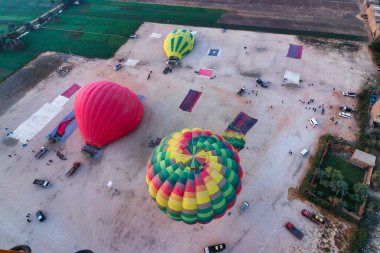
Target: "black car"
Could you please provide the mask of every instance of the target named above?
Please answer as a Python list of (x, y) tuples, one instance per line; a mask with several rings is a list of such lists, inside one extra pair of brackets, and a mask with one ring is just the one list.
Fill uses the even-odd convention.
[(51, 183), (51, 182), (47, 180), (35, 179), (33, 182), (33, 184), (38, 185), (44, 188), (50, 188), (52, 184)]
[(348, 112), (352, 112), (353, 110), (353, 108), (349, 107), (340, 107), (338, 108), (342, 111)]
[(268, 87), (269, 82), (266, 82), (260, 79), (257, 79), (256, 81), (258, 85), (259, 83), (261, 87), (266, 88)]
[(122, 64), (118, 63), (120, 64), (116, 64), (114, 67), (115, 72), (116, 71), (122, 68)]
[(37, 210), (36, 216), (39, 221), (42, 222), (46, 220), (46, 217), (40, 209), (38, 212)]
[(210, 253), (224, 251), (222, 250), (226, 249), (226, 245), (223, 243), (221, 244), (205, 247), (204, 249), (204, 253)]

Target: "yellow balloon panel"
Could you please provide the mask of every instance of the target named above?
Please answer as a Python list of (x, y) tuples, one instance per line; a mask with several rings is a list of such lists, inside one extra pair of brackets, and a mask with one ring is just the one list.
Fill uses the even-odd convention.
[(190, 30), (181, 29), (177, 29), (173, 31), (172, 31), (165, 39), (163, 48), (169, 60), (173, 59), (177, 61), (181, 59), (191, 52), (194, 46), (194, 41), (195, 43), (194, 37), (191, 33)]

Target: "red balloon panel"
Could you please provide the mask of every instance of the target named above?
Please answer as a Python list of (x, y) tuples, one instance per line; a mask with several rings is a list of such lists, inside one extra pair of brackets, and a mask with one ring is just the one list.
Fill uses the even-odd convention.
[(144, 111), (143, 107), (136, 94), (127, 88), (112, 82), (102, 81), (91, 83), (80, 89), (75, 99), (74, 106), (74, 111), (77, 121), (79, 129), (86, 143), (99, 148), (104, 146), (116, 140), (133, 131), (138, 126), (142, 119)]

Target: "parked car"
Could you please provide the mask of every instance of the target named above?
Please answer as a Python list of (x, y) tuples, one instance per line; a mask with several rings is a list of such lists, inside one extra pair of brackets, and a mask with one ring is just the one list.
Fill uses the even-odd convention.
[(308, 120), (313, 127), (319, 126), (318, 125), (318, 121), (314, 118), (309, 118)]
[(47, 148), (43, 146), (44, 147), (41, 147), (39, 151), (35, 154), (35, 156), (37, 159), (40, 158), (45, 155), (48, 150)]
[(241, 96), (245, 93), (246, 89), (245, 86), (241, 88), (236, 94), (237, 96)]
[(344, 112), (339, 112), (339, 116), (343, 117), (344, 118), (351, 118), (351, 114)]
[(261, 87), (266, 88), (268, 87), (269, 83), (268, 81), (264, 81), (260, 79), (257, 79), (256, 81), (258, 85), (259, 83)]
[(46, 180), (36, 179), (33, 181), (33, 185), (34, 184), (41, 186), (43, 188), (48, 188), (52, 186), (50, 185), (52, 185), (50, 181)]
[(312, 213), (305, 209), (304, 208), (301, 212), (301, 214), (309, 219), (314, 222), (318, 224), (324, 224), (325, 222), (324, 218), (321, 217), (321, 216), (314, 213)]
[(212, 246), (208, 246), (204, 248), (204, 253), (210, 253), (224, 251), (222, 250), (226, 249), (226, 245), (223, 243), (221, 244), (214, 245)]
[(250, 204), (246, 201), (244, 201), (241, 206), (240, 206), (238, 210), (240, 214), (244, 214), (247, 209), (248, 209), (249, 205)]
[(307, 149), (304, 149), (300, 151), (299, 156), (303, 157), (304, 156), (309, 152)]
[(285, 224), (285, 228), (288, 230), (296, 237), (300, 240), (302, 240), (302, 239), (304, 235), (300, 230), (295, 227), (292, 223), (288, 222)]
[(343, 91), (343, 93), (341, 93), (345, 96), (353, 97), (357, 97), (357, 93), (348, 91)]
[(46, 220), (46, 217), (40, 209), (38, 212), (37, 210), (36, 216), (39, 221), (42, 222)]
[(339, 107), (340, 110), (346, 112), (352, 112), (353, 110), (353, 108), (349, 107)]
[(114, 67), (115, 72), (116, 71), (122, 68), (122, 64), (118, 63), (120, 64), (116, 64)]
[(74, 162), (72, 167), (66, 172), (66, 176), (68, 176), (68, 177), (75, 173), (75, 172), (81, 165), (81, 163), (76, 161), (77, 162)]

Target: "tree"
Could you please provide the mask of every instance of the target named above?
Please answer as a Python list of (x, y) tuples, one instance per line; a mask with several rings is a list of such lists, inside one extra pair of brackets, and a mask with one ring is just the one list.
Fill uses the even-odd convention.
[(339, 203), (340, 199), (336, 197), (332, 196), (328, 196), (327, 199), (327, 201), (331, 203), (332, 205), (337, 206)]
[(336, 192), (336, 196), (340, 193), (341, 198), (342, 198), (347, 194), (348, 190), (348, 183), (343, 180), (339, 180), (335, 182)]
[(333, 168), (329, 166), (325, 168), (323, 173), (321, 173), (322, 177), (321, 179), (320, 177), (320, 181), (321, 185), (322, 185), (326, 188), (330, 188), (330, 183), (332, 175)]
[(25, 23), (24, 25), (27, 31), (33, 31), (34, 30), (32, 24), (29, 22)]
[(62, 3), (64, 4), (64, 8), (65, 6), (66, 8), (73, 5), (75, 1), (76, 0), (62, 0)]
[(39, 24), (43, 24), (45, 22), (45, 18), (40, 17), (39, 16), (38, 21)]
[(16, 29), (16, 27), (14, 23), (9, 23), (8, 26), (8, 32), (10, 33), (15, 31)]
[(372, 174), (371, 181), (372, 185), (375, 190), (380, 186), (380, 171), (379, 169), (377, 170)]
[[(339, 192), (340, 190), (339, 185), (340, 187), (341, 182), (343, 181), (343, 177), (342, 173), (338, 170), (332, 168), (331, 171), (329, 186), (330, 189), (335, 192)], [(337, 196), (337, 193), (336, 194)]]
[(339, 207), (343, 209), (343, 208), (347, 208), (348, 205), (347, 202), (342, 199), (339, 199), (338, 204), (337, 203), (338, 207)]
[(357, 210), (357, 205), (360, 204), (364, 203), (366, 201), (368, 193), (368, 187), (362, 183), (356, 183), (353, 187), (353, 192), (354, 192), (351, 196), (351, 197), (355, 202), (355, 210)]

